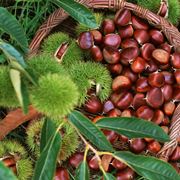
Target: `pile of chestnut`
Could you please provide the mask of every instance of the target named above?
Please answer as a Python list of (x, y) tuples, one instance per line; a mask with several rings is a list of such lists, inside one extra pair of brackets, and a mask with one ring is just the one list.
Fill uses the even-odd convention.
[[(93, 94), (84, 106), (84, 110), (97, 116), (92, 120), (95, 122), (104, 116), (113, 117), (130, 117), (134, 116), (140, 118), (153, 122), (163, 128), (167, 134), (169, 130), (170, 121), (177, 105), (180, 101), (180, 52), (175, 52), (172, 46), (168, 43), (166, 38), (161, 31), (151, 26), (145, 21), (131, 13), (131, 11), (123, 9), (118, 11), (115, 15), (114, 19), (104, 19), (99, 30), (91, 30), (80, 34), (78, 38), (78, 43), (80, 48), (91, 53), (93, 60), (106, 66), (110, 72), (113, 78), (111, 95), (106, 102), (102, 102), (95, 96)], [(119, 140), (128, 142), (130, 151), (136, 153), (149, 152), (153, 154), (157, 154), (161, 150), (162, 144), (155, 140), (148, 138), (141, 139), (139, 138), (130, 140), (126, 137), (117, 135), (114, 131), (102, 130), (112, 144), (116, 141)], [(119, 174), (131, 174), (131, 177), (134, 177), (134, 173), (130, 170), (122, 163), (115, 160), (109, 161), (113, 167), (119, 170), (117, 174), (118, 180), (122, 179)], [(177, 166), (176, 161), (180, 160), (180, 146), (178, 146), (173, 153), (169, 160), (174, 163), (174, 166)], [(89, 162), (89, 166), (93, 169), (98, 169), (98, 166), (93, 157)]]

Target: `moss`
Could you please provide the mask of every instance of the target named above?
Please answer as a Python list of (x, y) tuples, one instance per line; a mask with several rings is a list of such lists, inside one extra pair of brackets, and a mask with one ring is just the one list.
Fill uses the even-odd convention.
[(78, 94), (78, 89), (71, 79), (68, 76), (55, 74), (47, 74), (47, 75), (40, 77), (39, 82), (39, 86), (38, 86), (32, 90), (32, 103), (37, 110), (52, 118), (56, 119), (56, 118), (65, 116), (74, 108), (78, 101), (79, 93)]
[(16, 94), (11, 81), (9, 73), (9, 68), (6, 66), (0, 66), (0, 106), (2, 107), (15, 108), (19, 106), (20, 106), (18, 100), (16, 96)]
[[(66, 122), (62, 127), (60, 130), (60, 133), (61, 131), (64, 132), (60, 134), (62, 135), (62, 143), (59, 156), (58, 161), (64, 161), (69, 157), (75, 152), (79, 145), (78, 136), (75, 130), (71, 125)], [(27, 141), (26, 141), (30, 149), (37, 159), (40, 155), (40, 141), (41, 131), (43, 126), (44, 120), (44, 118), (43, 118), (39, 120), (31, 123), (27, 130)], [(55, 123), (57, 127), (63, 121), (61, 120), (54, 120)]]
[(70, 74), (72, 78), (77, 85), (79, 89), (80, 95), (79, 102), (79, 106), (83, 104), (86, 101), (87, 97), (87, 92), (93, 85), (98, 84), (102, 87), (101, 88), (99, 95), (99, 98), (103, 101), (109, 97), (111, 90), (111, 86), (112, 80), (108, 70), (103, 65), (93, 62), (88, 62), (84, 63), (74, 64), (69, 71)]

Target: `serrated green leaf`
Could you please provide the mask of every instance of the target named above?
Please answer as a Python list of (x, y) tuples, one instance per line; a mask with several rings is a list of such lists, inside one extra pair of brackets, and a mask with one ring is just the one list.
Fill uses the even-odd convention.
[(26, 114), (28, 111), (29, 100), (28, 96), (27, 89), (23, 83), (22, 83), (21, 79), (21, 75), (19, 71), (14, 69), (10, 69), (10, 78), (15, 91), (20, 104), (23, 109), (23, 112)]
[(69, 121), (78, 129), (81, 134), (89, 140), (93, 144), (98, 148), (101, 150), (111, 151), (115, 151), (114, 150), (112, 147), (112, 146), (100, 129), (94, 124), (86, 117), (81, 113), (77, 111), (72, 111), (68, 117)]
[(81, 4), (73, 0), (52, 0), (50, 1), (60, 7), (61, 7), (71, 16), (80, 23), (90, 28), (97, 28), (97, 24), (95, 18), (93, 14), (88, 8)]
[(118, 117), (114, 118), (103, 118), (100, 120), (96, 122), (96, 124), (99, 128), (111, 130), (123, 135), (124, 135), (130, 138), (143, 138), (147, 137), (148, 138), (152, 138), (162, 142), (165, 142), (170, 140), (169, 136), (166, 134), (162, 128), (151, 122), (133, 117), (132, 118), (126, 117)]
[(11, 45), (2, 41), (1, 39), (0, 41), (0, 48), (3, 52), (9, 61), (16, 61), (24, 68), (26, 68), (26, 65), (23, 57), (22, 54), (21, 54)]
[[(52, 180), (55, 172), (57, 159), (61, 145), (61, 137), (59, 131), (59, 129), (54, 129), (54, 132), (46, 145), (44, 149), (40, 155), (40, 157), (37, 162), (35, 168), (33, 179), (34, 180)], [(51, 123), (53, 123), (52, 121)]]
[(25, 53), (27, 53), (28, 49), (28, 42), (25, 34), (23, 30), (23, 29), (20, 24), (12, 14), (8, 12), (8, 10), (6, 8), (0, 7), (0, 24), (1, 30), (2, 30), (6, 33), (7, 33), (15, 40)]
[(116, 179), (112, 174), (108, 173), (104, 173), (103, 176), (104, 180), (116, 180)]
[(148, 179), (149, 180), (180, 180), (180, 176), (173, 167), (169, 164), (163, 161), (153, 157), (151, 157), (140, 155), (136, 155), (130, 152), (121, 151), (119, 152), (115, 152), (113, 155), (115, 158), (126, 163), (140, 175)]
[(56, 127), (54, 123), (52, 123), (50, 119), (46, 118), (45, 118), (41, 133), (40, 146), (40, 152), (42, 152), (48, 142), (49, 138), (50, 139), (54, 132), (54, 129), (56, 129)]
[(6, 58), (5, 58), (4, 54), (0, 54), (0, 63), (2, 64), (6, 62)]
[(83, 180), (81, 179), (85, 180), (89, 180), (89, 169), (86, 161), (83, 161), (78, 167), (76, 171), (76, 173), (75, 180)]
[(6, 179), (11, 180), (19, 180), (17, 178), (11, 170), (5, 166), (4, 165), (1, 161), (0, 163), (0, 179), (3, 180), (8, 180)]

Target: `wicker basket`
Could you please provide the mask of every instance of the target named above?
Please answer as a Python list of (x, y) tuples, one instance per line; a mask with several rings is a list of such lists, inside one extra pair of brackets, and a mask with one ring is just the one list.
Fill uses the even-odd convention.
[[(130, 3), (127, 2), (123, 0), (76, 0), (79, 2), (83, 4), (92, 9), (110, 9), (117, 10), (121, 8), (125, 8), (130, 10), (142, 18), (146, 19), (149, 23), (157, 28), (161, 29), (167, 38), (170, 44), (173, 46), (175, 50), (180, 52), (180, 34), (177, 28), (175, 27), (164, 18), (156, 14), (152, 13), (152, 12), (137, 5)], [(37, 53), (39, 49), (41, 43), (44, 38), (50, 33), (52, 29), (68, 18), (68, 14), (62, 9), (58, 9), (52, 14), (51, 14), (44, 24), (40, 27), (30, 45), (30, 51), (29, 55), (31, 56)], [(170, 142), (164, 144), (163, 148), (161, 150), (158, 155), (158, 157), (167, 161), (169, 156), (170, 156), (178, 144), (178, 140), (180, 137), (180, 104), (179, 104), (176, 109), (172, 118), (171, 125), (169, 133), (171, 140)]]

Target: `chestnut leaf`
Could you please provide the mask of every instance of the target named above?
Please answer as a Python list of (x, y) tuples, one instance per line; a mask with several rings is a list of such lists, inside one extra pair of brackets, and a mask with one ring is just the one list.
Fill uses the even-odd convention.
[(81, 163), (80, 164), (77, 169), (76, 172), (75, 180), (83, 180), (81, 179), (85, 180), (89, 180), (90, 179), (89, 174), (89, 169), (86, 161), (84, 161)]
[(93, 29), (97, 28), (97, 24), (94, 15), (93, 17), (93, 13), (88, 8), (81, 4), (73, 0), (51, 0), (51, 2), (55, 4), (60, 7), (61, 7), (72, 17), (80, 23), (88, 27)]
[(118, 151), (120, 152), (115, 152), (113, 155), (114, 158), (123, 162), (129, 166), (131, 168), (138, 174), (149, 180), (156, 180), (154, 179), (163, 180), (180, 180), (180, 176), (173, 167), (169, 164), (159, 159), (142, 155), (136, 155), (130, 152), (122, 151)]
[(103, 176), (104, 180), (116, 180), (116, 179), (112, 174), (108, 173), (104, 173)]
[(71, 123), (75, 126), (78, 131), (94, 145), (101, 150), (110, 151), (114, 151), (113, 147), (112, 146), (103, 133), (99, 128), (86, 117), (81, 113), (77, 111), (73, 111), (69, 114), (68, 118)]
[(155, 124), (146, 120), (141, 119), (133, 117), (120, 117), (110, 118), (106, 117), (108, 118), (103, 118), (96, 122), (96, 124), (99, 128), (111, 130), (116, 132), (117, 133), (121, 134), (130, 138), (152, 138), (157, 140), (161, 142), (165, 142), (170, 140), (169, 136), (165, 133), (163, 129)]
[(11, 180), (19, 180), (17, 178), (12, 171), (8, 168), (1, 162), (0, 163), (0, 174), (1, 180), (8, 180), (6, 179)]

